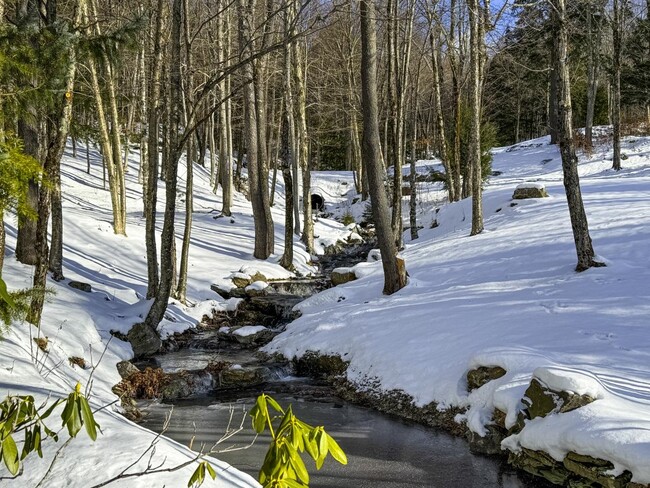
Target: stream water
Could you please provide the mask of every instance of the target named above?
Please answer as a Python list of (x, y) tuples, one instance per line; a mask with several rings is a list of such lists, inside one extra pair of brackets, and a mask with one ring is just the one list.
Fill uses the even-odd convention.
[[(291, 404), (295, 414), (302, 420), (312, 425), (322, 425), (339, 443), (348, 456), (348, 465), (343, 467), (330, 458), (319, 472), (311, 461), (306, 459), (313, 488), (330, 487), (385, 488), (418, 487), (514, 488), (549, 487), (546, 483), (517, 473), (498, 458), (491, 458), (470, 453), (467, 442), (437, 430), (406, 422), (369, 409), (354, 406), (336, 397), (328, 386), (315, 380), (295, 377), (290, 364), (264, 364), (251, 347), (223, 340), (216, 330), (207, 330), (200, 333), (180, 350), (153, 358), (154, 363), (167, 372), (203, 369), (210, 363), (225, 361), (241, 369), (264, 368), (262, 380), (251, 386), (225, 389), (219, 384), (205, 387), (190, 398), (163, 403), (156, 401), (139, 402), (145, 417), (142, 424), (156, 432), (162, 431), (166, 416), (173, 407), (173, 412), (165, 435), (188, 446), (194, 436), (194, 448), (198, 450), (202, 444), (211, 446), (221, 438), (229, 424), (233, 427), (244, 425), (240, 433), (218, 446), (223, 452), (234, 446), (248, 446), (255, 437), (247, 413), (260, 392), (270, 393), (284, 408)], [(271, 438), (262, 434), (248, 449), (220, 453), (216, 456), (256, 478)], [(284, 317), (277, 317), (275, 327), (282, 326)]]

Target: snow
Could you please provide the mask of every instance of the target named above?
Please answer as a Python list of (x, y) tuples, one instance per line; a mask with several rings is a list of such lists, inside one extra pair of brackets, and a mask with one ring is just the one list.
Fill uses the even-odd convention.
[[(613, 461), (616, 473), (628, 468), (638, 483), (650, 483), (650, 431), (647, 420), (650, 415), (650, 296), (647, 285), (650, 279), (650, 138), (630, 137), (623, 141), (624, 167), (619, 173), (611, 170), (611, 147), (597, 147), (591, 156), (581, 155), (579, 171), (595, 251), (608, 266), (575, 273), (576, 256), (563, 186), (560, 153), (546, 137), (494, 150), (493, 169), (502, 173), (489, 179), (484, 192), (485, 232), (470, 238), (471, 200), (441, 206), (435, 197), (418, 209), (418, 221), (424, 226), (418, 240), (408, 242), (402, 254), (410, 277), (407, 287), (390, 296), (382, 296), (383, 278), (379, 261), (353, 267), (358, 280), (314, 296), (297, 306), (303, 314), (265, 348), (294, 358), (310, 350), (339, 355), (351, 363), (346, 376), (360, 387), (379, 384), (382, 390), (400, 389), (412, 396), (417, 406), (437, 402), (440, 408), (455, 406), (468, 408), (462, 418), (475, 433), (483, 434), (495, 406), (506, 413), (506, 424), (512, 427), (533, 374), (549, 386), (598, 398), (585, 408), (529, 422), (520, 434), (508, 438), (502, 447), (515, 450), (521, 446), (548, 451), (558, 460), (571, 450)], [(503, 367), (508, 374), (468, 394), (466, 387), (466, 371), (481, 365)], [(511, 207), (513, 189), (522, 184), (547, 187), (551, 198), (518, 201)]]
[(524, 183), (517, 185), (516, 189), (533, 189), (544, 190), (546, 186), (542, 183), (527, 182), (529, 183)]
[(261, 281), (256, 281), (248, 285), (245, 289), (245, 291), (262, 291), (264, 290), (269, 286), (267, 282)]
[(238, 336), (245, 337), (256, 334), (263, 331), (267, 330), (267, 328), (263, 326), (259, 325), (260, 326), (247, 326), (241, 327), (235, 330), (232, 334)]
[[(402, 389), (420, 406), (435, 401), (440, 409), (456, 406), (468, 409), (457, 419), (482, 435), (495, 407), (506, 413), (506, 426), (513, 426), (530, 379), (536, 377), (550, 388), (591, 395), (596, 401), (574, 411), (535, 419), (501, 445), (506, 449), (542, 449), (558, 460), (571, 451), (613, 461), (615, 474), (629, 469), (637, 483), (650, 483), (650, 291), (650, 260), (650, 138), (630, 137), (623, 141), (623, 171), (611, 171), (611, 147), (596, 147), (591, 156), (581, 155), (579, 170), (594, 248), (607, 267), (575, 273), (576, 258), (564, 193), (559, 151), (545, 137), (494, 150), (493, 170), (501, 172), (486, 183), (484, 196), (485, 232), (470, 238), (471, 200), (445, 205), (441, 183), (418, 182), (420, 239), (408, 242), (402, 254), (409, 274), (408, 286), (391, 296), (382, 296), (383, 276), (378, 250), (352, 268), (358, 280), (322, 292), (297, 305), (303, 314), (265, 348), (293, 358), (313, 349), (349, 360), (348, 379), (360, 386), (377, 383), (383, 390)], [(145, 316), (151, 303), (145, 299), (147, 274), (141, 187), (137, 180), (138, 153), (131, 154), (127, 176), (127, 237), (112, 234), (110, 198), (103, 184), (99, 153), (91, 150), (92, 174), (85, 173), (85, 148), (77, 159), (66, 153), (62, 168), (64, 219), (64, 271), (67, 278), (92, 284), (91, 294), (70, 288), (66, 281), (47, 283), (56, 293), (48, 299), (41, 329), (14, 322), (0, 345), (0, 383), (4, 394), (33, 394), (39, 399), (64, 397), (79, 380), (85, 388), (92, 373), (91, 403), (96, 412), (103, 432), (93, 444), (83, 433), (65, 447), (44, 485), (86, 488), (90, 471), (98, 483), (117, 474), (146, 449), (155, 435), (123, 418), (110, 388), (120, 381), (114, 364), (132, 356), (130, 345), (111, 337), (110, 331), (125, 333)], [(283, 187), (280, 179), (272, 213), (275, 222), (276, 252), (267, 262), (253, 259), (253, 220), (249, 202), (236, 193), (232, 218), (217, 218), (221, 195), (212, 192), (207, 169), (195, 166), (195, 210), (190, 255), (187, 305), (171, 300), (159, 332), (164, 336), (192, 327), (215, 310), (236, 311), (240, 299), (223, 300), (209, 289), (211, 284), (230, 290), (233, 275), (285, 278), (293, 275), (278, 265), (283, 249)], [(358, 223), (366, 205), (355, 193), (351, 172), (315, 172), (312, 185), (326, 201), (326, 213), (337, 218), (349, 213)], [(31, 286), (33, 270), (13, 259), (17, 224), (6, 215), (7, 247), (3, 276), (12, 290)], [(320, 216), (315, 223), (317, 253), (357, 232), (356, 227)], [(114, 485), (126, 487), (185, 486), (195, 465), (177, 471), (127, 479)], [(5, 486), (34, 486), (44, 477), (58, 446), (47, 442), (44, 459), (28, 458), (24, 475)], [(159, 439), (153, 462), (173, 466), (192, 459), (192, 451), (164, 437)], [(483, 365), (504, 367), (506, 375), (468, 394), (465, 377), (468, 370)], [(253, 479), (215, 460), (218, 477), (203, 486), (234, 487), (258, 486)], [(521, 184), (543, 185), (552, 197), (511, 202), (512, 191)], [(302, 243), (294, 241), (296, 275), (316, 273)], [(37, 335), (49, 337), (49, 353), (44, 355), (31, 340)], [(81, 356), (94, 368), (83, 370), (68, 363), (69, 356)], [(435, 160), (417, 163), (418, 174), (438, 165)], [(179, 241), (184, 229), (182, 205), (176, 218)], [(164, 208), (164, 183), (160, 186), (158, 209)], [(183, 192), (184, 162), (179, 171)], [(146, 458), (132, 470), (144, 469)], [(61, 446), (68, 434), (61, 433)]]

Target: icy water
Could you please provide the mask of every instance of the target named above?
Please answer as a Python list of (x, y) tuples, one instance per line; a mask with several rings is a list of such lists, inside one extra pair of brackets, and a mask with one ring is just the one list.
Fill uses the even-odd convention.
[[(549, 487), (544, 483), (518, 474), (498, 459), (470, 454), (467, 442), (436, 430), (405, 422), (368, 409), (357, 407), (332, 398), (305, 399), (295, 395), (283, 393), (273, 395), (284, 408), (291, 404), (297, 417), (313, 425), (324, 425), (327, 431), (337, 440), (348, 456), (348, 466), (341, 466), (330, 457), (321, 470), (317, 471), (311, 459), (305, 459), (311, 478), (310, 486), (314, 488), (391, 488), (424, 487), (504, 488)], [(232, 406), (234, 410), (232, 425), (238, 426), (244, 417), (244, 430), (233, 438), (219, 446), (223, 449), (250, 444), (254, 437), (249, 418), (244, 414), (252, 406), (254, 394), (247, 398), (236, 400), (228, 397), (187, 400), (175, 403), (167, 436), (187, 446), (194, 435), (194, 448), (199, 449), (201, 444), (212, 445), (221, 437), (229, 421)], [(260, 436), (249, 449), (222, 453), (216, 456), (256, 478), (270, 440), (269, 436)], [(159, 432), (172, 405), (153, 403), (144, 409), (148, 415), (143, 425)], [(294, 389), (308, 391), (309, 385), (296, 380)]]

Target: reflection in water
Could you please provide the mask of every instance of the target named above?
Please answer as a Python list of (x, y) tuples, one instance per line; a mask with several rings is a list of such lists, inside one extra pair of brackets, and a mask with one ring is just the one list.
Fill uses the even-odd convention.
[[(324, 425), (327, 431), (337, 440), (348, 456), (348, 466), (342, 466), (329, 457), (321, 471), (317, 471), (311, 459), (305, 459), (311, 478), (310, 487), (315, 488), (402, 488), (411, 487), (514, 488), (545, 487), (550, 486), (538, 480), (525, 479), (496, 459), (471, 454), (465, 441), (425, 427), (406, 423), (373, 411), (334, 401), (308, 401), (288, 395), (273, 395), (284, 408), (292, 403), (294, 411), (299, 418), (313, 425)], [(215, 403), (214, 399), (204, 398), (180, 402), (175, 405), (167, 436), (187, 446), (194, 435), (194, 448), (198, 450), (202, 444), (211, 445), (224, 433), (230, 414), (229, 403)], [(218, 454), (219, 458), (256, 477), (270, 438), (262, 435), (250, 449)], [(147, 415), (144, 425), (155, 431), (160, 430), (170, 405), (151, 403), (142, 407)], [(220, 446), (224, 449), (233, 445), (246, 445), (254, 439), (254, 433), (250, 425), (250, 418), (244, 420), (245, 431)], [(253, 400), (249, 398), (231, 403), (235, 409), (233, 423), (239, 425), (246, 410), (252, 406)]]

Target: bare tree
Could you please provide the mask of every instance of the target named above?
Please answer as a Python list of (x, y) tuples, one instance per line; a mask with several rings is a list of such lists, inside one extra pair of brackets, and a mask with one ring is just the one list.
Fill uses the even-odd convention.
[(365, 170), (367, 174), (373, 215), (377, 231), (377, 237), (381, 254), (384, 273), (384, 284), (383, 293), (388, 295), (394, 293), (406, 285), (406, 271), (403, 260), (397, 257), (397, 250), (390, 222), (388, 202), (384, 185), (384, 173), (381, 151), (381, 143), (378, 120), (376, 15), (373, 1), (360, 0), (361, 22), (362, 95), (363, 135), (362, 152)]
[(577, 166), (577, 158), (573, 139), (570, 82), (568, 62), (568, 38), (565, 0), (553, 0), (553, 12), (554, 38), (557, 44), (556, 69), (558, 77), (558, 111), (559, 127), (558, 136), (564, 176), (564, 185), (566, 193), (578, 261), (575, 271), (583, 271), (592, 267), (603, 266), (603, 263), (596, 261), (591, 238), (589, 232), (588, 223), (580, 188)]

